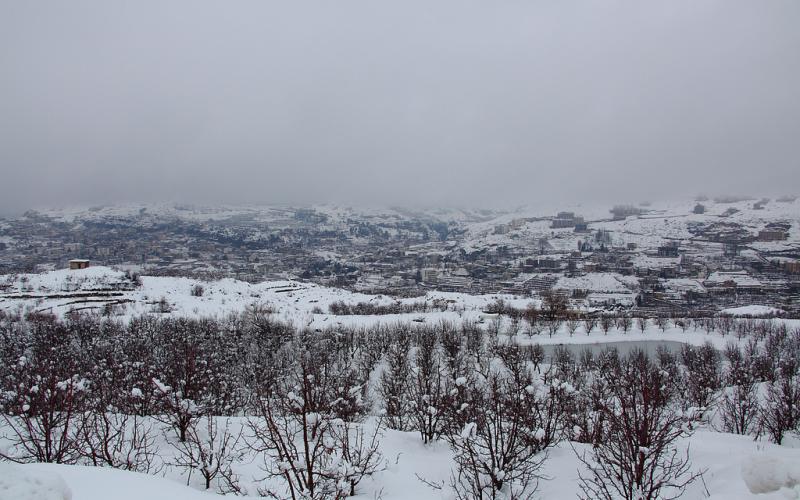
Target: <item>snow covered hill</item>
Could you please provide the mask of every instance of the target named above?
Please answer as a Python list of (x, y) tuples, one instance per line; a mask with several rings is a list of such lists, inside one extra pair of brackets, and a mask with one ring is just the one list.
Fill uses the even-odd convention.
[[(272, 311), (275, 318), (299, 327), (317, 329), (340, 326), (371, 326), (376, 324), (449, 322), (455, 324), (466, 322), (488, 323), (499, 319), (508, 328), (510, 320), (488, 312), (498, 301), (521, 310), (531, 304), (541, 308), (541, 299), (501, 294), (473, 295), (463, 293), (432, 291), (421, 297), (398, 299), (383, 295), (371, 295), (292, 280), (251, 283), (230, 279), (207, 281), (176, 277), (136, 277), (110, 268), (98, 266), (80, 270), (61, 270), (44, 273), (0, 276), (0, 310), (8, 312), (44, 312), (62, 316), (72, 311), (93, 312), (124, 320), (146, 314), (162, 317), (224, 317), (232, 313), (240, 313), (253, 306), (265, 307)], [(588, 344), (659, 340), (700, 345), (707, 341), (722, 349), (732, 338), (691, 327), (688, 333), (673, 323), (663, 331), (650, 324), (645, 332), (635, 329), (624, 332), (615, 327), (604, 333), (598, 328), (588, 335), (580, 331), (573, 336), (564, 325), (552, 335), (544, 333), (530, 337), (520, 336), (521, 343), (560, 344)], [(598, 297), (611, 296), (632, 301), (634, 281), (630, 278), (609, 273), (598, 273), (577, 278), (560, 278), (554, 288), (583, 289), (594, 291)], [(426, 311), (391, 314), (332, 314), (330, 306), (337, 303), (388, 306), (394, 305), (425, 306)], [(749, 306), (726, 311), (733, 315), (754, 315), (775, 313), (777, 309), (767, 306)], [(793, 327), (800, 321), (786, 320)]]
[[(396, 299), (387, 296), (363, 294), (296, 281), (272, 281), (255, 284), (229, 279), (209, 282), (177, 277), (139, 277), (140, 284), (135, 283), (123, 272), (99, 266), (80, 270), (61, 270), (38, 274), (10, 275), (0, 276), (0, 309), (8, 311), (49, 312), (61, 315), (74, 310), (103, 312), (110, 307), (110, 314), (122, 318), (148, 313), (175, 316), (223, 316), (233, 312), (239, 312), (254, 304), (267, 306), (274, 310), (278, 318), (294, 323), (322, 327), (334, 321), (361, 324), (376, 322), (387, 323), (424, 317), (429, 321), (446, 320), (458, 320), (466, 315), (471, 319), (477, 319), (489, 304), (500, 298), (519, 308), (531, 303), (531, 299), (497, 294), (477, 296), (459, 293), (431, 292), (420, 298)], [(334, 316), (328, 313), (330, 304), (340, 301), (351, 304), (362, 302), (377, 305), (427, 303), (449, 309), (448, 311), (367, 317), (363, 316)]]
[[(574, 232), (572, 228), (551, 228), (551, 220), (557, 210), (570, 211), (584, 218), (590, 230), (606, 230), (612, 234), (612, 245), (636, 244), (639, 249), (654, 249), (667, 240), (703, 240), (696, 235), (699, 229), (717, 224), (734, 224), (754, 235), (771, 223), (784, 222), (791, 226), (786, 240), (754, 243), (761, 251), (776, 251), (792, 248), (797, 249), (800, 244), (800, 200), (766, 203), (760, 208), (755, 208), (757, 200), (746, 200), (729, 203), (715, 202), (711, 200), (701, 201), (705, 213), (695, 214), (696, 200), (681, 201), (657, 202), (640, 207), (643, 214), (614, 220), (607, 205), (567, 203), (563, 206), (533, 206), (523, 207), (513, 212), (502, 214), (490, 220), (472, 223), (468, 227), (467, 236), (462, 245), (467, 251), (502, 245), (515, 247), (535, 244), (539, 238), (548, 238), (556, 250), (569, 251), (576, 250), (578, 240), (586, 240), (588, 235)], [(507, 227), (507, 231), (498, 231), (497, 227)]]

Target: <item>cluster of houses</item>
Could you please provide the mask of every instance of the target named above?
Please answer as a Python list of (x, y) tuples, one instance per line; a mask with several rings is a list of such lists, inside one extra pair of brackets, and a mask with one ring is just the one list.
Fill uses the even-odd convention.
[[(549, 217), (521, 217), (487, 227), (488, 238), (469, 245), (463, 237), (464, 228), (456, 224), (432, 224), (424, 220), (398, 220), (373, 216), (347, 220), (340, 226), (333, 226), (326, 215), (310, 209), (287, 210), (284, 218), (268, 222), (243, 218), (224, 221), (156, 220), (141, 219), (69, 224), (33, 213), (23, 218), (5, 221), (0, 228), (0, 240), (14, 242), (0, 247), (0, 273), (31, 272), (64, 267), (78, 271), (91, 265), (134, 266), (149, 274), (208, 278), (231, 277), (252, 281), (290, 277), (367, 292), (416, 295), (431, 289), (478, 294), (499, 292), (530, 296), (569, 283), (607, 283), (609, 275), (625, 281), (625, 287), (614, 289), (572, 289), (575, 298), (596, 305), (651, 308), (712, 307), (756, 299), (782, 304), (799, 296), (800, 256), (787, 242), (792, 226), (782, 221), (768, 222), (755, 231), (722, 216), (711, 223), (698, 216), (694, 226), (689, 225), (692, 238), (644, 240), (610, 229), (615, 226), (585, 219), (574, 212), (563, 211)], [(638, 216), (644, 209), (620, 204), (611, 210), (612, 220)], [(693, 214), (705, 214), (705, 207), (698, 203)]]

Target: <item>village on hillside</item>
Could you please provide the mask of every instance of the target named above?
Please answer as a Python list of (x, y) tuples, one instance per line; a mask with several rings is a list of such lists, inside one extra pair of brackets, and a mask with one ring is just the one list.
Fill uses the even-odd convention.
[(535, 297), (547, 291), (559, 292), (588, 307), (611, 310), (635, 309), (647, 314), (704, 313), (757, 304), (770, 304), (787, 314), (800, 315), (800, 203), (795, 199), (700, 198), (688, 202), (579, 208), (550, 215), (527, 207), (513, 211), (362, 209), (321, 206), (305, 208), (275, 207), (200, 207), (185, 205), (152, 205), (30, 211), (19, 217), (0, 219), (0, 274), (34, 273), (73, 267), (102, 265), (143, 275), (208, 279), (233, 278), (251, 283), (288, 279), (365, 293), (414, 298), (431, 291)]

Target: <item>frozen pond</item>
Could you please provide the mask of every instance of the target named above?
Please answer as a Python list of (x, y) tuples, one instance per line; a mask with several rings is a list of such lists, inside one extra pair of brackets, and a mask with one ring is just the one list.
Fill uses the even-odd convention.
[(606, 349), (616, 348), (622, 358), (635, 349), (641, 349), (651, 357), (654, 357), (658, 348), (663, 347), (673, 352), (677, 353), (685, 343), (677, 341), (665, 340), (632, 340), (630, 341), (618, 341), (583, 343), (545, 344), (541, 345), (544, 351), (544, 362), (549, 363), (556, 348), (562, 346), (567, 348), (573, 355), (577, 357), (585, 350), (590, 350), (594, 356)]

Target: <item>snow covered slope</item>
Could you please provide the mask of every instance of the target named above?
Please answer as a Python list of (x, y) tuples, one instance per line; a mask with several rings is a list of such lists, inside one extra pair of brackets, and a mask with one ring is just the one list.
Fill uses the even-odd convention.
[[(351, 304), (361, 302), (388, 305), (399, 301), (388, 296), (363, 294), (296, 281), (272, 281), (255, 284), (229, 279), (210, 282), (174, 277), (140, 277), (141, 285), (136, 285), (121, 272), (105, 267), (93, 267), (82, 270), (63, 270), (34, 274), (0, 276), (0, 309), (8, 311), (20, 309), (31, 312), (48, 312), (63, 314), (73, 310), (102, 310), (109, 304), (113, 315), (124, 318), (149, 313), (178, 316), (223, 316), (233, 312), (240, 312), (252, 304), (269, 305), (280, 318), (291, 322), (324, 326), (335, 319), (328, 312), (330, 303), (341, 301)], [(528, 298), (517, 298), (505, 295), (486, 295), (476, 296), (457, 293), (431, 292), (423, 297), (398, 300), (405, 303), (427, 302), (431, 304), (450, 304), (450, 311), (423, 313), (427, 320), (455, 320), (462, 317), (465, 310), (473, 320), (490, 303), (500, 298), (515, 306), (523, 307), (532, 301)], [(421, 314), (405, 314), (370, 317), (336, 316), (336, 321), (361, 324), (377, 321), (387, 323), (402, 319), (412, 320)], [(200, 295), (196, 289), (198, 285), (203, 288)]]
[[(688, 441), (694, 470), (705, 470), (702, 480), (691, 485), (682, 498), (689, 500), (771, 500), (800, 498), (800, 468), (800, 450), (763, 443), (756, 443), (748, 437), (702, 431), (694, 434)], [(194, 500), (206, 500), (220, 497), (182, 485), (178, 477), (168, 479), (112, 469), (46, 464), (14, 465), (0, 464), (0, 500)], [(366, 481), (356, 498), (394, 500), (410, 499), (435, 500), (451, 498), (447, 489), (435, 490), (420, 481), (419, 476), (432, 483), (447, 482), (451, 463), (450, 452), (442, 442), (427, 446), (421, 443), (417, 434), (388, 431), (381, 444), (385, 456), (391, 458), (386, 469)], [(540, 482), (538, 497), (544, 500), (576, 499), (579, 491), (578, 472), (583, 468), (569, 444), (563, 444), (551, 451), (544, 472), (549, 478)], [(583, 445), (575, 444), (577, 452), (581, 453)], [(33, 492), (34, 496), (23, 496), (24, 491)]]

